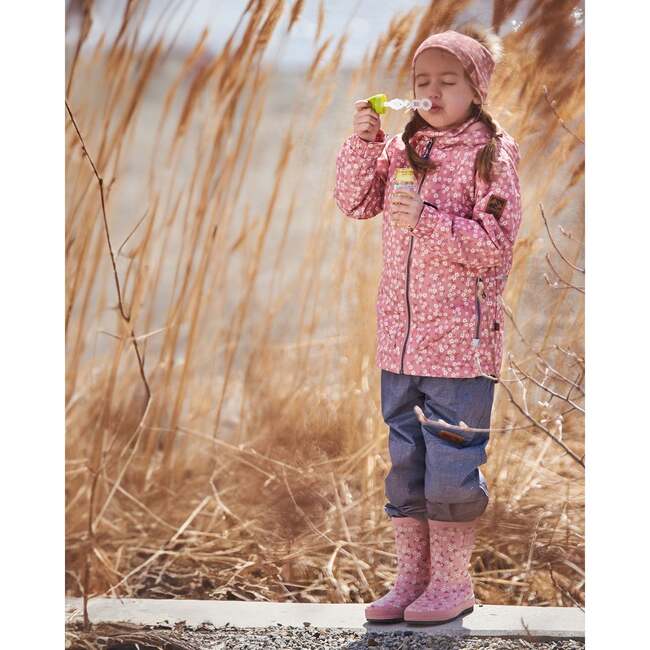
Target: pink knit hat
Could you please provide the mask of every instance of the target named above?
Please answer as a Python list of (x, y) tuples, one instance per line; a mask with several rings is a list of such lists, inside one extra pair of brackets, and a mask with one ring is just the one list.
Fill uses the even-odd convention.
[(493, 56), (483, 45), (473, 38), (452, 30), (428, 36), (418, 47), (412, 61), (412, 68), (414, 72), (416, 58), (423, 50), (433, 48), (441, 48), (453, 54), (461, 63), (480, 96), (482, 103), (485, 103), (490, 79), (495, 66), (495, 62)]

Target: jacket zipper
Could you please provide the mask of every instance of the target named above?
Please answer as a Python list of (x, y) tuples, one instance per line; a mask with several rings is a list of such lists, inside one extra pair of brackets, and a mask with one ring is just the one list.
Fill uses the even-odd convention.
[[(410, 234), (409, 249), (407, 259), (406, 290), (407, 318), (407, 327), (406, 334), (402, 349), (400, 368), (400, 374), (404, 374), (404, 359), (405, 351), (410, 331), (410, 319), (411, 321), (409, 294), (410, 262), (413, 244), (414, 235)], [(427, 144), (423, 158), (428, 159), (433, 144), (433, 140), (430, 140)], [(426, 176), (426, 170), (425, 170), (417, 190), (419, 195), (419, 193)]]
[(476, 324), (475, 335), (472, 341), (472, 346), (476, 348), (479, 346), (480, 340), (481, 306), (481, 300), (485, 299), (486, 295), (484, 289), (483, 279), (482, 276), (477, 276), (476, 280), (475, 297), (476, 313), (477, 317)]

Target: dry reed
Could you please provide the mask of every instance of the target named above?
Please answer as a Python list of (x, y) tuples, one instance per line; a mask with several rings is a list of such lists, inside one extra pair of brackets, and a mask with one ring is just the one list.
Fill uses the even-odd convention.
[[(66, 180), (66, 592), (87, 599), (97, 595), (364, 603), (382, 594), (394, 577), (393, 542), (383, 508), (383, 481), (388, 469), (386, 434), (378, 404), (378, 372), (374, 366), (374, 301), (380, 260), (379, 221), (355, 223), (338, 214), (331, 197), (335, 151), (348, 132), (351, 100), (378, 91), (408, 93), (408, 61), (419, 40), (436, 28), (453, 27), (465, 3), (443, 0), (396, 17), (354, 71), (340, 69), (345, 38), (321, 37), (326, 9), (321, 1), (312, 64), (303, 76), (286, 79), (262, 56), (285, 11), (290, 31), (299, 19), (303, 3), (262, 0), (250, 3), (223, 49), (210, 53), (203, 39), (181, 60), (157, 32), (140, 51), (134, 38), (147, 3), (129, 3), (117, 38), (84, 48), (92, 7), (88, 4), (67, 67)], [(473, 562), (477, 597), (488, 603), (570, 605), (584, 604), (584, 324), (583, 175), (584, 35), (572, 16), (577, 2), (533, 3), (521, 27), (504, 38), (507, 56), (493, 79), (491, 111), (521, 144), (524, 221), (504, 302), (508, 318), (504, 365), (497, 389), (487, 472), (492, 502), (481, 521)], [(518, 2), (493, 1), (494, 28), (508, 20)], [(387, 130), (401, 129), (402, 116), (389, 116)]]

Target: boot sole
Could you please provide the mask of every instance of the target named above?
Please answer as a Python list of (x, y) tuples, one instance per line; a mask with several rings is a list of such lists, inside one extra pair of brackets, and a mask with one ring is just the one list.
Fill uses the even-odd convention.
[(412, 625), (421, 626), (425, 625), (432, 626), (445, 624), (465, 615), (472, 613), (474, 609), (474, 605), (460, 612), (456, 615), (450, 618), (441, 620), (432, 620), (428, 621), (426, 620), (418, 621), (410, 620), (406, 621), (407, 624)]
[(404, 618), (382, 619), (375, 619), (367, 618), (366, 616), (366, 621), (370, 623), (377, 624), (391, 624), (404, 622)]

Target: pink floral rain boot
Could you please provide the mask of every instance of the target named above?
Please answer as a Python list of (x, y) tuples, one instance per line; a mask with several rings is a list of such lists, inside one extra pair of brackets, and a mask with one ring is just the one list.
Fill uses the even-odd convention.
[(475, 601), (471, 577), (468, 568), (475, 538), (476, 520), (467, 522), (446, 522), (429, 520), (431, 578), (424, 592), (404, 610), (404, 621), (416, 624), (438, 624), (447, 622), (461, 615), (472, 612)]
[(391, 590), (382, 597), (365, 608), (366, 619), (371, 622), (391, 623), (403, 621), (404, 608), (417, 598), (425, 589), (429, 581), (429, 530), (427, 521), (409, 517), (391, 517), (394, 530), (398, 573), (395, 584)]

